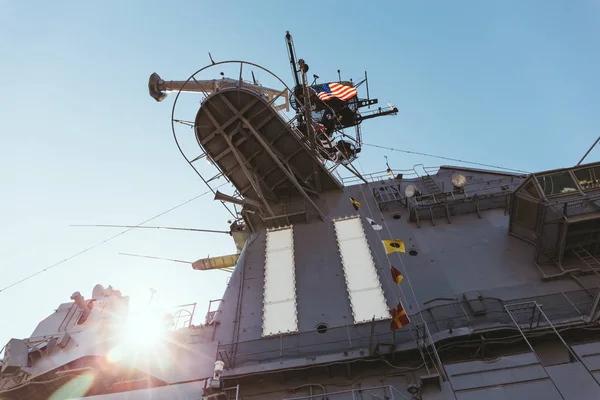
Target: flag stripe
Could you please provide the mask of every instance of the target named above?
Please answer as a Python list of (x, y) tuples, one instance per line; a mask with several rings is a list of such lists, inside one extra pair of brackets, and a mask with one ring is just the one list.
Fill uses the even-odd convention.
[(326, 101), (336, 97), (344, 101), (347, 101), (356, 96), (357, 96), (357, 90), (355, 87), (343, 85), (338, 83), (329, 83), (327, 84), (319, 85), (312, 87), (317, 94), (318, 98), (322, 100), (322, 101)]

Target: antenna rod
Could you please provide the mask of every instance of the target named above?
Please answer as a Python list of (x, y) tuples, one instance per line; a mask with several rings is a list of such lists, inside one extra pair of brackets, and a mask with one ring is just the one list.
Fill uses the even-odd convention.
[(128, 253), (117, 253), (120, 255), (138, 257), (143, 258), (147, 258), (161, 260), (170, 261), (175, 262), (188, 264), (192, 264), (192, 262), (179, 260), (173, 259), (164, 258), (151, 256), (134, 254)]
[[(365, 71), (365, 76), (366, 88), (367, 96), (367, 100), (370, 100), (369, 91), (368, 79), (367, 75), (367, 71)], [(369, 110), (370, 108), (370, 103), (368, 106)]]
[(288, 52), (291, 66), (295, 82), (296, 87), (300, 85), (300, 81), (298, 76), (298, 72), (296, 68), (296, 63), (294, 46), (292, 38), (288, 30), (285, 37), (288, 48)]
[(577, 164), (578, 165), (580, 165), (583, 161), (588, 155), (591, 151), (598, 143), (600, 141), (600, 137), (598, 137), (598, 138), (594, 143), (584, 155), (581, 159)]
[(150, 226), (140, 226), (118, 225), (68, 225), (74, 227), (99, 227), (122, 228), (129, 228), (152, 229), (160, 229), (173, 230), (186, 231), (201, 232), (216, 233), (231, 234), (231, 231), (211, 230), (204, 229), (186, 228), (172, 227)]
[[(180, 263), (189, 264), (193, 264), (192, 262), (174, 259), (142, 255), (127, 253), (117, 253), (120, 255), (136, 257), (143, 258), (153, 259)], [(221, 271), (230, 273), (234, 270), (230, 268), (222, 268), (220, 269), (216, 268), (216, 270), (220, 270)]]

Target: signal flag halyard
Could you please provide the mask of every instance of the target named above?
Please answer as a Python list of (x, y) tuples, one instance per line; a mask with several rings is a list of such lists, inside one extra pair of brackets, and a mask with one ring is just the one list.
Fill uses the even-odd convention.
[(392, 316), (392, 320), (390, 324), (390, 330), (394, 331), (403, 327), (411, 323), (401, 303), (401, 301), (395, 308), (389, 311), (390, 315)]
[(350, 197), (350, 201), (352, 204), (355, 210), (358, 211), (361, 207), (361, 203), (357, 201), (354, 197)]
[(399, 286), (403, 278), (403, 277), (400, 271), (398, 271), (395, 267), (391, 265), (391, 272), (392, 278)]
[(393, 239), (391, 240), (382, 240), (386, 253), (387, 254), (389, 254), (395, 252), (400, 252), (404, 253), (406, 252), (405, 247), (405, 245), (403, 241), (398, 239)]
[(356, 96), (357, 96), (357, 89), (354, 87), (332, 82), (332, 83), (317, 85), (311, 87), (315, 92), (320, 100), (325, 101), (329, 100), (333, 98), (338, 98), (343, 101), (347, 101)]

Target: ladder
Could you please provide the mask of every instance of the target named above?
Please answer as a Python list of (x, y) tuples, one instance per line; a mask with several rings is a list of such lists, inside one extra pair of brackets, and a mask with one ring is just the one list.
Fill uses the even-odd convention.
[(430, 195), (434, 195), (442, 193), (442, 191), (430, 175), (422, 176), (422, 180), (424, 187)]
[(387, 185), (373, 188), (373, 195), (378, 204), (380, 211), (385, 211), (389, 203), (398, 202), (406, 206), (406, 202), (402, 200), (402, 196), (398, 188), (392, 185)]
[(579, 247), (574, 249), (573, 250), (574, 254), (580, 259), (589, 267), (591, 271), (597, 271), (597, 270), (600, 266), (600, 262), (597, 258), (593, 256), (583, 247)]

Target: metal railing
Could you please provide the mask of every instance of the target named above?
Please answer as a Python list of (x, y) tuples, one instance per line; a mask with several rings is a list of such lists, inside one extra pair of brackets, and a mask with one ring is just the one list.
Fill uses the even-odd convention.
[(329, 399), (334, 400), (340, 398), (365, 399), (364, 394), (371, 395), (371, 397), (366, 397), (366, 399), (376, 399), (380, 400), (387, 399), (393, 400), (402, 398), (403, 399), (410, 400), (411, 399), (391, 385), (385, 385), (383, 386), (379, 386), (356, 389), (351, 389), (333, 392), (326, 392), (310, 395), (298, 397), (292, 397), (281, 399), (284, 400), (310, 400), (314, 399), (318, 400)]
[(564, 214), (566, 217), (573, 216), (581, 215), (600, 211), (600, 195), (596, 195), (585, 198), (572, 201), (565, 203), (564, 208)]
[(511, 178), (494, 179), (482, 182), (473, 181), (464, 186), (459, 192), (455, 190), (436, 194), (428, 194), (416, 196), (411, 199), (415, 206), (428, 206), (447, 203), (453, 201), (469, 199), (476, 195), (483, 196), (495, 195), (500, 193), (505, 194), (511, 194), (521, 183), (520, 179), (517, 180), (511, 177)]
[[(543, 307), (545, 313), (553, 324), (575, 320), (584, 321), (583, 317), (588, 316), (595, 296), (600, 288), (594, 288), (553, 294), (505, 302), (499, 299), (489, 298), (457, 302), (432, 307), (422, 310), (419, 316), (409, 315), (412, 324), (405, 328), (392, 333), (389, 328), (389, 321), (342, 326), (328, 329), (324, 332), (308, 331), (291, 335), (283, 335), (249, 341), (218, 345), (218, 356), (224, 361), (227, 369), (253, 364), (258, 364), (302, 358), (310, 358), (325, 354), (358, 352), (356, 356), (370, 356), (366, 352), (390, 346), (397, 349), (410, 349), (415, 347), (415, 340), (421, 340), (426, 337), (423, 325), (415, 324), (417, 320), (426, 323), (435, 341), (457, 329), (465, 328), (482, 331), (495, 328), (514, 328), (510, 317), (503, 308), (506, 304), (531, 300), (535, 301)], [(530, 324), (531, 315), (512, 313), (520, 324)], [(479, 301), (485, 311), (472, 311), (470, 302)]]
[(192, 325), (196, 307), (197, 303), (192, 303), (188, 304), (180, 305), (174, 307), (176, 310), (171, 314), (173, 318), (173, 324), (171, 329), (176, 330), (182, 328), (188, 328)]
[[(391, 174), (387, 171), (381, 171), (372, 173), (362, 174), (363, 178), (369, 182), (379, 182), (384, 181), (390, 179), (394, 179), (398, 175), (402, 175), (403, 179), (408, 178), (408, 179), (419, 178), (422, 176), (414, 169), (410, 169), (408, 170), (391, 170)], [(341, 177), (342, 183), (345, 185), (350, 185), (364, 183), (361, 179), (353, 175), (345, 177)], [(440, 167), (436, 166), (437, 167), (423, 167), (423, 170), (427, 172), (427, 175), (431, 175), (436, 174)]]

